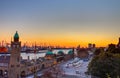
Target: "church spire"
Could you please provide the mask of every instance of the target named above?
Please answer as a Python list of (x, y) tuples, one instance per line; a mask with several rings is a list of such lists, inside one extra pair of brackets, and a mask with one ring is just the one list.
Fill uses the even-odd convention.
[(19, 40), (19, 36), (17, 30), (14, 36), (14, 42), (18, 42)]

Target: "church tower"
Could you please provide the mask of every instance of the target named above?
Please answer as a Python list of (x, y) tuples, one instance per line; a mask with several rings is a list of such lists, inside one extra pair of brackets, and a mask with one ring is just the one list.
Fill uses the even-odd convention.
[(17, 30), (14, 36), (14, 41), (11, 41), (11, 53), (9, 67), (9, 78), (20, 78), (20, 59), (21, 61), (20, 57), (21, 43), (19, 40), (19, 36)]
[(120, 38), (119, 36), (119, 40), (117, 46), (119, 49), (120, 47)]

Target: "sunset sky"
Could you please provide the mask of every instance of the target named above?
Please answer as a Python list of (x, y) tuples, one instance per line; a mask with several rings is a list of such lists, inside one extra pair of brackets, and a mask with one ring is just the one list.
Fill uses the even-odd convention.
[(95, 43), (97, 47), (98, 46), (107, 46), (107, 44), (112, 43), (117, 43), (120, 36), (120, 0), (0, 0), (0, 41), (4, 40), (8, 42), (10, 42), (11, 38), (17, 30), (20, 36), (20, 40), (23, 42), (21, 43), (29, 42), (27, 43), (32, 43), (36, 42), (38, 44), (42, 44), (46, 43), (48, 45), (72, 46), (76, 46), (79, 44), (84, 47), (86, 47), (88, 43)]

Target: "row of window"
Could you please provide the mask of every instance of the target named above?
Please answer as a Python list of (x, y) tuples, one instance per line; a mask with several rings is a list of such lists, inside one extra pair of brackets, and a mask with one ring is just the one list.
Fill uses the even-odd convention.
[[(17, 65), (16, 66), (16, 67), (20, 67), (20, 64), (19, 64)], [(11, 67), (14, 67), (14, 65), (11, 65)]]
[(14, 45), (11, 47), (15, 48), (19, 48), (21, 46), (19, 45)]

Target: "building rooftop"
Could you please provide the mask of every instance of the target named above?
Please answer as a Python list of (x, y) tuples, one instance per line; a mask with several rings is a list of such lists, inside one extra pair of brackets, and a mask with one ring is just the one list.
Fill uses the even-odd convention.
[(73, 54), (73, 51), (71, 50), (67, 53), (69, 54)]
[(49, 51), (45, 54), (48, 55), (53, 55), (53, 52)]
[(17, 30), (14, 36), (14, 38), (19, 38), (19, 37)]
[(58, 50), (58, 54), (64, 54), (64, 52), (60, 50), (59, 52)]

